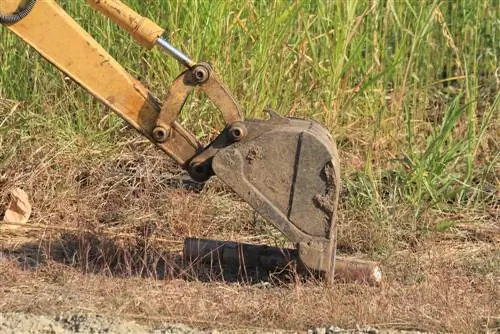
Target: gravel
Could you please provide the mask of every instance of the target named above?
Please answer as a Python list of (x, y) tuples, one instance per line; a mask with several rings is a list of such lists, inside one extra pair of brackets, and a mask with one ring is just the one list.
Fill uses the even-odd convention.
[[(182, 324), (163, 324), (153, 329), (139, 324), (133, 321), (128, 321), (121, 319), (83, 313), (72, 314), (68, 313), (54, 316), (41, 316), (23, 313), (0, 313), (0, 333), (5, 334), (69, 334), (73, 333), (96, 334), (106, 333), (107, 334), (119, 333), (154, 334), (219, 334), (225, 332), (216, 330), (210, 331), (201, 331)], [(320, 327), (309, 330), (307, 334), (424, 334), (423, 332), (398, 330), (381, 330), (370, 328), (347, 330), (334, 326)], [(236, 332), (245, 333), (258, 333), (255, 331), (242, 330), (238, 331), (233, 330), (232, 333)], [(274, 331), (271, 333), (278, 333)]]
[(99, 334), (103, 333), (110, 334), (114, 333), (155, 334), (177, 334), (192, 333), (200, 334), (205, 332), (196, 330), (181, 324), (167, 324), (154, 329), (147, 328), (132, 321), (128, 321), (96, 315), (86, 314), (63, 314), (51, 317), (47, 316), (40, 316), (22, 313), (0, 313), (0, 333), (5, 334), (61, 334), (80, 333)]
[(330, 326), (328, 327), (319, 327), (309, 330), (307, 334), (426, 334), (426, 332), (416, 331), (401, 330), (385, 329), (381, 329), (381, 330), (373, 328), (353, 329), (344, 329), (334, 326)]

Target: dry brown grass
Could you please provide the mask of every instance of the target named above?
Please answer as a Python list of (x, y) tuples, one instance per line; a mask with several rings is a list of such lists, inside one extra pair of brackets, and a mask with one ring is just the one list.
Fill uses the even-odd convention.
[[(450, 261), (441, 257), (450, 246), (432, 243), (418, 252), (395, 254), (393, 260), (383, 265), (387, 278), (385, 284), (379, 287), (349, 284), (329, 288), (318, 282), (298, 283), (285, 286), (236, 284), (217, 282), (204, 283), (199, 281), (146, 279), (135, 276), (121, 278), (83, 273), (79, 270), (51, 261), (35, 270), (23, 270), (13, 261), (2, 260), (0, 277), (4, 287), (0, 293), (0, 311), (18, 311), (48, 314), (65, 310), (79, 310), (137, 319), (147, 322), (169, 321), (186, 323), (191, 325), (223, 328), (246, 327), (277, 328), (300, 330), (324, 324), (334, 324), (347, 327), (367, 324), (384, 327), (410, 328), (424, 330), (469, 333), (484, 330), (489, 321), (490, 326), (499, 308), (498, 273), (480, 274), (469, 268), (468, 261), (479, 261), (478, 257), (471, 259), (469, 255), (465, 261)], [(468, 244), (484, 256), (495, 252), (491, 244)], [(434, 254), (428, 254), (429, 245)]]
[[(79, 155), (53, 152), (48, 148), (26, 149), (27, 155), (19, 158), (1, 177), (1, 204), (5, 203), (7, 190), (21, 185), (31, 196), (35, 212), (27, 226), (15, 230), (4, 226), (0, 231), (0, 311), (17, 311), (50, 314), (61, 311), (80, 310), (137, 319), (143, 322), (181, 322), (205, 328), (278, 328), (294, 330), (329, 324), (347, 327), (366, 325), (468, 333), (486, 330), (486, 326), (498, 326), (500, 263), (499, 241), (495, 221), (497, 212), (470, 213), (466, 218), (481, 217), (484, 226), (489, 221), (494, 233), (479, 233), (469, 224), (462, 228), (458, 225), (444, 233), (423, 233), (409, 229), (394, 230), (394, 225), (375, 225), (366, 214), (343, 203), (342, 208), (341, 250), (381, 261), (386, 283), (379, 287), (341, 283), (330, 288), (318, 281), (273, 281), (269, 284), (232, 283), (182, 266), (177, 259), (184, 238), (190, 236), (285, 246), (284, 240), (218, 181), (214, 179), (202, 189), (188, 189), (172, 179), (181, 172), (171, 165), (162, 154), (142, 142), (129, 142), (110, 155), (82, 150)], [(408, 207), (392, 208), (393, 220), (404, 224), (412, 212)], [(441, 213), (430, 212), (423, 218), (430, 227)]]

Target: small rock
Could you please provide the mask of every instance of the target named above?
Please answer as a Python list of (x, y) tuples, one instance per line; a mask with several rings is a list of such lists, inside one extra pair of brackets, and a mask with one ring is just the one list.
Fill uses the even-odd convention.
[[(25, 224), (29, 219), (32, 211), (32, 207), (29, 200), (28, 196), (26, 192), (20, 188), (16, 188), (10, 191), (10, 201), (5, 213), (3, 220), (4, 224)], [(13, 225), (9, 225), (9, 229), (14, 229), (20, 226)]]
[(335, 326), (331, 326), (327, 328), (326, 333), (329, 334), (341, 334), (345, 332), (342, 328)]
[(326, 328), (322, 327), (318, 327), (313, 330), (313, 334), (326, 334)]

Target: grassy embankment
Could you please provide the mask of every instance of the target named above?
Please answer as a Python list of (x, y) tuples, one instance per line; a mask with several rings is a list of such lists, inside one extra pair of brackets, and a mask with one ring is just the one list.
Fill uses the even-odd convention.
[[(130, 6), (166, 27), (170, 41), (196, 59), (211, 61), (235, 94), (249, 117), (263, 117), (264, 106), (269, 105), (285, 116), (310, 117), (327, 125), (337, 142), (342, 163), (343, 195), (340, 207), (342, 250), (351, 253), (363, 253), (370, 258), (385, 261), (394, 280), (405, 271), (408, 281), (418, 283), (426, 275), (413, 271), (420, 262), (409, 264), (395, 254), (421, 249), (428, 240), (455, 238), (464, 231), (479, 231), (498, 222), (498, 151), (499, 70), (499, 1), (401, 2), (365, 1), (258, 2), (238, 1), (129, 1)], [(84, 92), (2, 27), (0, 38), (0, 194), (4, 205), (8, 188), (18, 185), (26, 189), (34, 199), (34, 223), (89, 229), (108, 229), (112, 243), (123, 245), (131, 258), (124, 265), (119, 256), (98, 250), (95, 258), (79, 253), (71, 259), (79, 266), (114, 272), (113, 265), (121, 270), (150, 261), (133, 259), (135, 252), (147, 254), (145, 247), (135, 250), (113, 239), (114, 230), (126, 236), (150, 223), (157, 227), (157, 237), (177, 242), (187, 235), (282, 243), (279, 237), (225, 190), (214, 186), (198, 194), (166, 187), (164, 174), (172, 170), (161, 155)], [(99, 14), (92, 13), (82, 1), (67, 1), (64, 7), (128, 70), (148, 85), (159, 98), (164, 98), (170, 83), (182, 68), (158, 50), (147, 52)], [(222, 126), (220, 114), (203, 96), (195, 95), (186, 105), (181, 122), (205, 142), (218, 133)], [(481, 252), (481, 260), (463, 262), (466, 274), (498, 277), (498, 250)], [(448, 328), (452, 325), (430, 321), (430, 328)], [(44, 237), (44, 252), (50, 252), (50, 237)]]

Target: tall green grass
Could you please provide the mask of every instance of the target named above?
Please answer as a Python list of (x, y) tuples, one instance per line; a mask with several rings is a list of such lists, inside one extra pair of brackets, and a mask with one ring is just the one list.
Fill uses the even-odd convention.
[[(393, 208), (404, 205), (408, 210), (412, 229), (427, 228), (419, 223), (423, 213), (431, 210), (452, 211), (496, 203), (498, 190), (498, 172), (499, 48), (500, 9), (498, 0), (452, 1), (277, 1), (127, 0), (130, 6), (165, 27), (169, 40), (196, 60), (210, 60), (240, 101), (248, 117), (263, 117), (263, 110), (268, 104), (283, 115), (312, 118), (325, 124), (336, 138), (341, 154), (345, 187), (350, 195), (344, 200), (345, 206), (371, 212), (372, 220), (383, 225), (395, 214)], [(106, 117), (102, 107), (78, 87), (72, 84), (15, 36), (2, 27), (0, 39), (0, 98), (23, 102), (20, 107), (0, 129), (2, 147), (0, 159), (5, 159), (9, 149), (34, 138), (42, 142), (47, 136), (65, 145), (91, 145), (97, 150), (112, 150), (122, 123), (117, 117)], [(134, 75), (141, 78), (157, 96), (164, 98), (171, 81), (182, 71), (179, 65), (160, 51), (145, 51), (104, 17), (94, 12), (82, 0), (60, 1), (61, 5)], [(182, 115), (182, 122), (203, 139), (212, 136), (223, 127), (218, 111), (202, 96), (196, 95), (190, 99)], [(0, 113), (0, 122), (8, 115), (9, 107)]]

